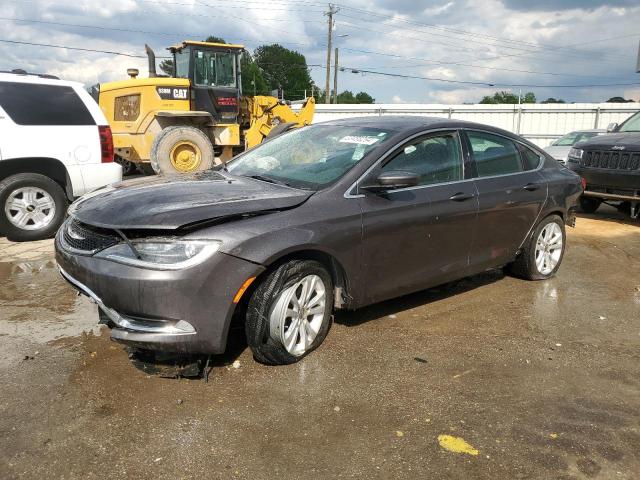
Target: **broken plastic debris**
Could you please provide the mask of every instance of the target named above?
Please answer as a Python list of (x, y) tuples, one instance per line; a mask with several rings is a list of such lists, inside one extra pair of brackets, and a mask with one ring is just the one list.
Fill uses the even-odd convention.
[(607, 318), (604, 316), (600, 315), (599, 318), (600, 320), (604, 320)]
[(550, 433), (550, 438), (555, 439), (559, 436), (555, 433)]
[(462, 438), (449, 435), (439, 435), (438, 438), (439, 445), (444, 449), (456, 453), (463, 453), (476, 456), (480, 453), (473, 447)]
[(232, 365), (233, 368), (235, 369), (239, 369), (241, 365), (239, 360), (235, 360)]
[(397, 432), (396, 430), (396, 436), (399, 437), (399, 438), (404, 436), (404, 433), (403, 432), (398, 430)]
[(334, 409), (334, 411), (338, 412), (340, 411), (340, 407), (339, 406), (335, 406)]

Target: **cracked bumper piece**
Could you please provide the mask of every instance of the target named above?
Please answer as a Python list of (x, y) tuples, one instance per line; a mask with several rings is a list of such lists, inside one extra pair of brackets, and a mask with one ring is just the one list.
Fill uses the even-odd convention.
[(221, 253), (216, 254), (205, 262), (194, 267), (173, 271), (158, 271), (129, 266), (90, 256), (80, 255), (64, 251), (56, 239), (56, 258), (62, 276), (79, 291), (90, 298), (99, 307), (101, 319), (111, 327), (111, 339), (138, 348), (180, 353), (211, 354), (224, 353), (229, 326), (235, 307), (232, 299), (248, 277), (256, 276), (264, 270), (261, 266)]

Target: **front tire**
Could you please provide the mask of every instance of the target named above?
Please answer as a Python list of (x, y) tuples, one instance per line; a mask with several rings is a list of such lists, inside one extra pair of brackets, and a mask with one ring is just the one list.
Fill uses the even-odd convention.
[(508, 270), (514, 275), (529, 280), (543, 280), (553, 277), (559, 268), (563, 258), (566, 244), (565, 222), (557, 215), (550, 215), (539, 223), (525, 244), (520, 254), (513, 263), (508, 266)]
[(205, 133), (195, 127), (179, 126), (170, 126), (162, 130), (156, 137), (152, 145), (150, 161), (154, 171), (159, 174), (179, 174), (207, 170), (213, 168), (215, 156), (213, 145)]
[(281, 365), (295, 363), (314, 350), (323, 342), (331, 326), (333, 303), (333, 285), (331, 277), (323, 265), (316, 261), (302, 260), (294, 260), (283, 264), (266, 276), (250, 297), (247, 308), (245, 329), (248, 343), (256, 360), (269, 365)]
[(9, 240), (16, 241), (29, 241), (45, 239), (53, 236), (64, 220), (68, 203), (65, 193), (60, 185), (50, 178), (41, 174), (29, 173), (21, 173), (9, 177), (0, 182), (0, 231), (6, 235)]
[(602, 200), (598, 198), (581, 196), (579, 202), (581, 211), (589, 214), (596, 212), (602, 202)]

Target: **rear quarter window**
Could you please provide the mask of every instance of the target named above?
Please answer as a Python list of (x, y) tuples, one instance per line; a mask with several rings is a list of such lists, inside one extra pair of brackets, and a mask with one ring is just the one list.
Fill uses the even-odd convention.
[(542, 160), (542, 156), (537, 153), (531, 149), (523, 145), (520, 145), (522, 161), (523, 165), (525, 171), (531, 170), (535, 170), (540, 164)]
[(83, 102), (71, 86), (34, 84), (13, 82), (0, 82), (0, 104), (5, 111), (16, 124), (28, 126), (73, 126), (92, 125), (96, 124), (92, 116)]

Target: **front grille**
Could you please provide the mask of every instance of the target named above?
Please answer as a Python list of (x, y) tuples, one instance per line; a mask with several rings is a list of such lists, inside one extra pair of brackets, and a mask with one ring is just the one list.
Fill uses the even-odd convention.
[(594, 168), (629, 171), (640, 170), (640, 153), (613, 151), (585, 151), (580, 162), (581, 166), (589, 168)]
[(94, 253), (112, 246), (120, 242), (121, 238), (117, 235), (109, 230), (95, 228), (82, 223), (73, 218), (64, 224), (62, 235), (64, 243), (73, 249), (90, 253)]

